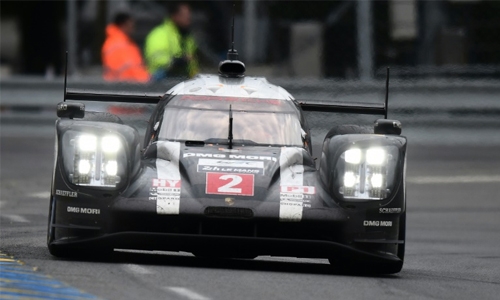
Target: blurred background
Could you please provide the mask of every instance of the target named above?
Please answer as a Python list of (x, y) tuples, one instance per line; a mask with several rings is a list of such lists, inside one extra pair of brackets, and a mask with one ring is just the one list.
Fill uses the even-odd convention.
[[(186, 1), (191, 7), (191, 33), (198, 45), (199, 73), (216, 73), (219, 62), (224, 59), (230, 46), (231, 18), (234, 9), (235, 46), (247, 68), (247, 75), (265, 76), (272, 83), (282, 86), (298, 99), (331, 101), (384, 102), (386, 67), (391, 67), (391, 87), (389, 117), (403, 121), (404, 132), (414, 143), (481, 144), (500, 145), (500, 34), (500, 1), (474, 0), (411, 0), (287, 1), (237, 0), (233, 1)], [(55, 104), (61, 101), (65, 54), (68, 50), (68, 86), (74, 88), (162, 93), (185, 78), (169, 77), (163, 80), (140, 83), (107, 82), (103, 78), (101, 51), (105, 38), (105, 29), (118, 12), (129, 12), (135, 20), (135, 30), (131, 37), (143, 53), (147, 34), (168, 16), (169, 1), (148, 0), (63, 0), (59, 1), (1, 1), (0, 86), (0, 120), (2, 125), (23, 126), (19, 132), (31, 131), (43, 124), (53, 129)], [(337, 123), (372, 123), (375, 117), (368, 116), (319, 114), (309, 116), (314, 136), (320, 145), (326, 132)], [(103, 110), (142, 119), (146, 127), (150, 109), (124, 109), (97, 103), (87, 103), (87, 110)], [(14, 128), (3, 126), (2, 133)]]
[[(192, 31), (197, 41), (202, 72), (214, 72), (219, 61), (224, 58), (229, 45), (232, 5), (235, 4), (235, 44), (250, 74), (259, 74), (274, 77), (302, 77), (370, 80), (384, 76), (386, 66), (393, 67), (394, 75), (416, 78), (429, 77), (454, 77), (499, 78), (500, 71), (500, 1), (474, 0), (452, 0), (306, 1), (269, 1), (237, 0), (233, 1), (194, 1), (190, 3), (192, 10)], [(75, 1), (1, 1), (1, 15), (0, 74), (2, 79), (20, 75), (42, 76), (49, 79), (62, 74), (65, 49), (69, 51), (69, 72), (71, 76), (98, 78), (102, 75), (100, 51), (105, 38), (105, 28), (117, 12), (125, 10), (131, 13), (136, 20), (136, 30), (133, 37), (142, 50), (147, 33), (166, 17), (165, 1), (141, 0), (79, 0)]]

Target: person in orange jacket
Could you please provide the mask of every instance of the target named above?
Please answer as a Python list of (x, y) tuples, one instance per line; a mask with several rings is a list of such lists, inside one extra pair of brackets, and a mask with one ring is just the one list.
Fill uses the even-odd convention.
[(127, 13), (120, 12), (116, 15), (113, 22), (107, 26), (106, 31), (107, 36), (102, 48), (103, 78), (108, 81), (148, 82), (150, 78), (149, 74), (144, 64), (140, 49), (130, 37), (135, 27), (135, 20)]

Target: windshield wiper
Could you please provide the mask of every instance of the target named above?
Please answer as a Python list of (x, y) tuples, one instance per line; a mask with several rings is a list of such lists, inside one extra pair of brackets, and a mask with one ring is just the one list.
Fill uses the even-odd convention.
[(233, 121), (232, 108), (230, 104), (229, 107), (229, 125), (228, 142), (228, 149), (232, 149), (233, 139)]

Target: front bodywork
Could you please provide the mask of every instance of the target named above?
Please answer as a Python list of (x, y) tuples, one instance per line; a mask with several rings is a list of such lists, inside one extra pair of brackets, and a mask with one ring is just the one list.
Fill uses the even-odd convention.
[[(404, 242), (401, 219), (405, 212), (405, 175), (406, 141), (404, 137), (385, 135), (341, 135), (326, 140), (319, 168), (311, 156), (309, 139), (303, 146), (282, 146), (236, 145), (230, 150), (225, 144), (211, 143), (195, 143), (187, 141), (148, 140), (152, 129), (147, 130), (144, 147), (137, 131), (125, 125), (104, 122), (57, 120), (57, 139), (49, 231), (49, 247), (99, 247), (181, 251), (197, 253), (216, 253), (234, 256), (280, 255), (285, 256), (329, 258), (349, 258), (397, 265), (403, 264), (397, 250)], [(354, 146), (364, 147), (375, 146), (392, 147), (391, 190), (380, 200), (350, 199), (338, 192), (339, 172), (336, 167), (344, 152)], [(91, 186), (76, 184), (71, 169), (74, 160), (73, 149), (79, 132), (90, 133), (100, 138), (111, 134), (120, 138), (122, 148), (116, 158), (122, 167), (115, 186)]]

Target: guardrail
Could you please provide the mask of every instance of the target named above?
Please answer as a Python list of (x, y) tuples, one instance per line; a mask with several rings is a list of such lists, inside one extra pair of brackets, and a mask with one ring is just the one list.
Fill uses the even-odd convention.
[[(453, 122), (457, 123), (478, 120), (480, 124), (485, 124), (489, 126), (500, 127), (500, 80), (468, 80), (446, 79), (404, 80), (392, 79), (390, 88), (389, 117), (400, 118), (407, 122), (426, 123), (430, 120), (442, 122)], [(59, 78), (49, 81), (36, 77), (14, 77), (0, 80), (0, 107), (2, 123), (19, 122), (31, 120), (30, 122), (52, 122), (55, 118), (55, 105), (63, 99), (63, 79)], [(270, 78), (270, 82), (283, 87), (298, 99), (329, 101), (327, 100), (383, 103), (385, 88), (385, 81), (379, 80), (369, 82), (349, 81), (337, 81), (325, 79), (317, 80), (286, 78)], [(134, 84), (110, 83), (94, 78), (68, 79), (68, 88), (114, 91), (155, 92), (165, 92), (181, 80), (167, 80), (160, 82), (148, 84)]]

